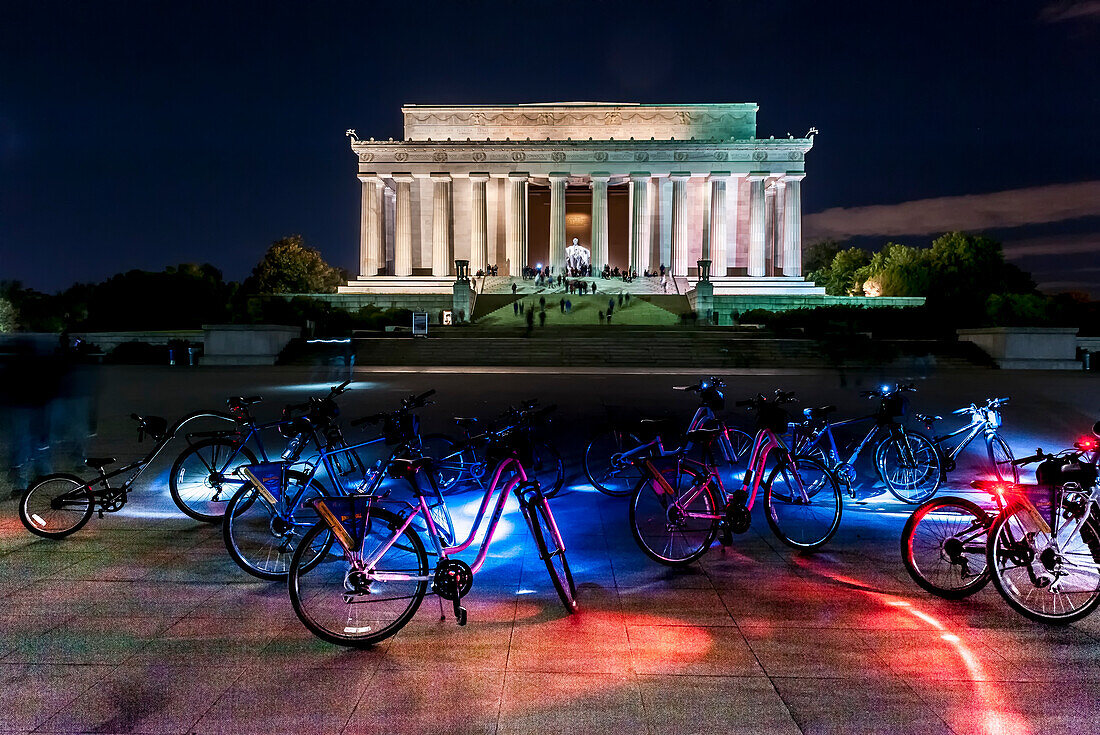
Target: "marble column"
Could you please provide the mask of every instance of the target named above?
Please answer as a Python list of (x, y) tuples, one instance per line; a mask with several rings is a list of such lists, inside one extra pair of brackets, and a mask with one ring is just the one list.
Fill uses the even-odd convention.
[(766, 274), (765, 200), (764, 185), (766, 174), (751, 174), (749, 178), (750, 184), (750, 233), (748, 275), (752, 277), (760, 277)]
[(643, 173), (630, 173), (630, 179), (632, 208), (630, 242), (629, 269), (642, 273), (649, 263), (648, 247), (649, 243), (648, 230), (649, 193), (650, 175), (647, 171)]
[(381, 178), (374, 176), (362, 178), (361, 238), (360, 277), (373, 277), (378, 275), (379, 270), (385, 263), (382, 196), (384, 187)]
[(414, 179), (410, 174), (393, 176), (396, 186), (395, 223), (395, 248), (394, 276), (410, 276), (412, 272), (412, 230), (411, 187)]
[(800, 197), (800, 186), (801, 176), (789, 176), (785, 178), (786, 186), (783, 233), (784, 261), (783, 275), (794, 277), (802, 277), (801, 204)]
[(488, 264), (487, 210), (486, 201), (486, 185), (490, 175), (486, 173), (473, 173), (470, 175), (472, 190), (471, 225), (471, 273), (476, 273), (480, 270), (485, 270)]
[(453, 261), (452, 215), (453, 206), (452, 193), (452, 180), (450, 174), (432, 174), (433, 188), (432, 262), (432, 272), (434, 276), (446, 276), (451, 273)]
[(723, 173), (712, 173), (710, 177), (711, 191), (709, 235), (709, 253), (704, 253), (704, 259), (712, 260), (712, 274), (723, 278), (726, 274), (727, 252), (726, 203), (726, 184), (729, 174)]
[(506, 254), (510, 276), (520, 276), (526, 264), (527, 238), (527, 204), (526, 200), (527, 188), (527, 173), (510, 173), (507, 180), (506, 241)]
[(673, 183), (671, 223), (672, 230), (671, 237), (671, 260), (670, 267), (674, 276), (686, 276), (688, 265), (688, 235), (689, 229), (687, 199), (687, 183), (690, 177), (687, 173), (674, 173), (669, 175)]
[(609, 264), (608, 257), (608, 238), (607, 203), (609, 175), (593, 174), (591, 178), (592, 193), (591, 236), (590, 244), (592, 267), (594, 272), (601, 272), (604, 266)]
[(548, 265), (552, 267), (555, 275), (561, 272), (564, 267), (566, 260), (565, 250), (566, 246), (566, 186), (569, 176), (550, 173), (549, 177), (551, 198), (550, 207), (550, 225)]
[(784, 266), (785, 260), (785, 242), (784, 238), (785, 220), (785, 205), (786, 187), (784, 179), (780, 178), (775, 183), (775, 207), (774, 230), (774, 274), (778, 275)]
[[(774, 275), (775, 270), (776, 238), (776, 203), (775, 199), (776, 191), (775, 181), (765, 187), (765, 275)], [(771, 259), (771, 268), (769, 269), (767, 261)]]

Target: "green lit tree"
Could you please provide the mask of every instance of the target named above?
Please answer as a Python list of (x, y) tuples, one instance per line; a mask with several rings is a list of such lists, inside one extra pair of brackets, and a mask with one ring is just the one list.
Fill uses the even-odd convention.
[(261, 294), (287, 294), (335, 293), (338, 286), (348, 278), (341, 270), (328, 265), (316, 249), (306, 246), (301, 235), (293, 235), (275, 242), (268, 249), (260, 263), (253, 269), (252, 276), (245, 282), (245, 290), (250, 293)]
[(6, 299), (0, 297), (0, 333), (8, 333), (16, 330), (18, 316), (15, 307)]

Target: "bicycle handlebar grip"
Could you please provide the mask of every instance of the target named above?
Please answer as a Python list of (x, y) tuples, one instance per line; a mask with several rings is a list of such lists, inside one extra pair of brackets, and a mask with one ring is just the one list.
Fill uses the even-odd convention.
[(330, 395), (337, 395), (345, 391), (347, 387), (352, 381), (350, 380), (346, 380), (340, 384), (331, 388), (330, 391)]
[(673, 386), (672, 389), (678, 391), (685, 391), (692, 390), (696, 388), (696, 386)]
[(135, 413), (131, 413), (130, 416), (131, 419), (137, 421), (142, 421), (142, 417)]
[(972, 410), (969, 408), (962, 408), (951, 411), (951, 415), (961, 415), (969, 412)]
[(417, 396), (413, 399), (418, 402), (426, 399), (436, 393), (436, 389), (432, 389)]

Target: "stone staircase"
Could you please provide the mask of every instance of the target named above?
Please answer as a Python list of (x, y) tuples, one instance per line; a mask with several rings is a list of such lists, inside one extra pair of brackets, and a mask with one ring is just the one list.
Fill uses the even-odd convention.
[[(590, 284), (596, 283), (598, 293), (614, 294), (627, 293), (634, 295), (673, 295), (685, 293), (686, 279), (667, 279), (667, 291), (662, 290), (659, 277), (639, 278), (627, 283), (620, 279), (605, 279), (597, 277), (587, 277), (570, 280), (581, 280)], [(478, 280), (478, 295), (493, 294), (511, 294), (514, 283), (518, 294), (567, 294), (569, 290), (565, 286), (549, 285), (538, 286), (536, 281), (504, 276), (486, 276)]]

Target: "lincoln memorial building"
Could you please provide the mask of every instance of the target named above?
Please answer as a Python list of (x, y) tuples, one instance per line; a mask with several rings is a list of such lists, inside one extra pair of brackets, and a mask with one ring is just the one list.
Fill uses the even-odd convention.
[(403, 140), (364, 139), (348, 130), (357, 160), (362, 201), (359, 276), (339, 291), (348, 294), (409, 294), (450, 293), (458, 260), (469, 260), (471, 274), (486, 273), (495, 265), (498, 277), (519, 276), (524, 267), (552, 267), (554, 275), (581, 257), (597, 276), (607, 266), (625, 271), (660, 273), (662, 265), (677, 293), (688, 293), (699, 280), (699, 261), (709, 261), (714, 295), (819, 295), (825, 292), (802, 277), (801, 197), (806, 159), (814, 137), (756, 137), (756, 103), (665, 105), (590, 103), (558, 103), (507, 106), (403, 106)]

